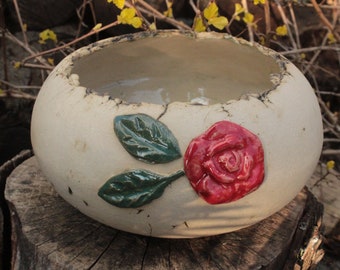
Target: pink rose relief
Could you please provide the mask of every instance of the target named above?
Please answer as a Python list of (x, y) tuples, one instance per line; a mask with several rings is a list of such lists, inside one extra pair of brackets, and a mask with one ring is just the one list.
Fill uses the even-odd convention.
[(264, 177), (264, 152), (261, 142), (257, 136), (248, 130), (234, 123), (227, 121), (221, 121), (216, 123), (201, 135), (192, 140), (188, 147), (184, 156), (184, 168), (186, 175), (195, 191), (210, 204), (218, 204), (230, 202), (237, 200), (257, 189), (263, 181)]

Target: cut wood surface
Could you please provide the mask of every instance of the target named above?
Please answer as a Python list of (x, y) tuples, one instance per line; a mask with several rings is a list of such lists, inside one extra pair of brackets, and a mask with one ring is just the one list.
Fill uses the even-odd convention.
[[(320, 226), (319, 221), (322, 214), (322, 207), (309, 192), (305, 189), (298, 194), (295, 199), (280, 211), (268, 218), (250, 227), (231, 233), (209, 237), (193, 239), (162, 239), (136, 235), (116, 230), (101, 224), (87, 217), (74, 208), (57, 195), (52, 186), (43, 175), (34, 156), (17, 167), (8, 178), (5, 192), (5, 196), (11, 212), (12, 224), (12, 269), (176, 269), (294, 269), (309, 269), (300, 267), (304, 263), (298, 260), (301, 249), (311, 236), (315, 237), (315, 232)], [(312, 259), (309, 265), (314, 264)]]
[(340, 175), (335, 171), (329, 170), (329, 172), (325, 166), (319, 164), (316, 169), (313, 175), (307, 185), (309, 189), (313, 194), (324, 206), (324, 212), (323, 217), (324, 221), (323, 224), (325, 227), (325, 234), (327, 234), (335, 228), (340, 221), (340, 187), (339, 183), (340, 179)]

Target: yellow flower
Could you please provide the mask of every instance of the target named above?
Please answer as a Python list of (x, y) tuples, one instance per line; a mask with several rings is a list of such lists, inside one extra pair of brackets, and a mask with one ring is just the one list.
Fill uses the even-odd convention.
[(276, 34), (279, 36), (286, 36), (288, 32), (287, 29), (286, 25), (281, 25), (283, 26), (278, 26), (276, 29)]
[(210, 2), (208, 6), (204, 9), (203, 13), (205, 18), (208, 20), (212, 18), (214, 18), (218, 16), (218, 8), (215, 2)]
[(107, 0), (108, 3), (112, 3), (111, 2), (117, 6), (117, 8), (122, 9), (124, 8), (125, 4), (125, 0)]
[(21, 62), (17, 61), (14, 63), (14, 68), (17, 69), (19, 69), (21, 66)]
[(54, 66), (54, 59), (52, 58), (47, 58), (47, 62), (51, 65)]
[(328, 44), (332, 44), (336, 43), (336, 40), (333, 34), (333, 33), (330, 32), (327, 34)]
[(155, 22), (154, 22), (150, 24), (149, 27), (150, 30), (157, 30), (157, 28)]
[(201, 17), (201, 15), (200, 17), (199, 15), (195, 17), (193, 25), (193, 30), (196, 32), (202, 32), (206, 31), (206, 28)]
[(217, 16), (219, 17), (211, 18), (212, 19), (208, 20), (208, 24), (211, 25), (212, 25), (216, 28), (220, 30), (224, 29), (228, 24), (228, 19), (226, 17), (222, 16)]
[(57, 40), (57, 37), (55, 33), (51, 30), (49, 29), (47, 29), (39, 33), (39, 39), (40, 37), (39, 42), (41, 44), (45, 44), (46, 42), (46, 40), (51, 40), (55, 42), (56, 44)]
[(173, 12), (172, 5), (173, 3), (169, 1), (166, 1), (167, 6), (167, 10), (163, 13), (166, 17), (170, 17), (173, 18)]
[(254, 20), (254, 15), (248, 12), (246, 12), (244, 16), (243, 21), (248, 24), (252, 24)]
[(235, 10), (233, 16), (237, 21), (240, 21), (241, 18), (240, 18), (239, 14), (243, 13), (245, 11), (242, 5), (238, 3), (236, 3), (235, 6)]
[(98, 23), (91, 29), (95, 31), (96, 31), (100, 29), (102, 27), (102, 23)]
[(333, 160), (331, 160), (327, 162), (326, 165), (328, 170), (329, 170), (333, 169), (335, 165), (335, 161)]
[(259, 43), (264, 46), (266, 44), (266, 40), (264, 36), (260, 36), (259, 39)]
[(253, 1), (254, 5), (263, 4), (265, 4), (265, 0), (255, 0)]
[(117, 19), (119, 23), (126, 24), (133, 26), (135, 28), (140, 28), (142, 25), (142, 20), (140, 17), (136, 16), (136, 10), (133, 8), (126, 8), (121, 11), (120, 15), (117, 16)]
[(25, 22), (23, 25), (23, 31), (25, 31), (26, 33), (27, 29), (27, 24)]
[(209, 25), (212, 25), (218, 29), (221, 30), (226, 27), (228, 23), (228, 19), (227, 18), (223, 16), (219, 16), (218, 12), (218, 8), (215, 2), (213, 1), (211, 2), (210, 2), (208, 6), (204, 9), (203, 14), (205, 18), (206, 19), (207, 19)]

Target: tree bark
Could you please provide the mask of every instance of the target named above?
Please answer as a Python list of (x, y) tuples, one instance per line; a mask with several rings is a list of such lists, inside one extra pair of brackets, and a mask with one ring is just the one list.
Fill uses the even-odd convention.
[(24, 150), (17, 155), (0, 166), (0, 227), (0, 269), (10, 269), (10, 265), (11, 247), (10, 249), (11, 234), (10, 212), (4, 198), (4, 193), (6, 182), (6, 180), (13, 170), (18, 166), (25, 160), (32, 156), (32, 150)]
[[(50, 183), (46, 180), (33, 156), (16, 168), (8, 178), (5, 194), (11, 214), (12, 229), (12, 269), (19, 269), (181, 269), (295, 269), (307, 269), (315, 264), (321, 255), (319, 248), (321, 241), (319, 229), (321, 225), (322, 206), (307, 189), (302, 190), (295, 199), (281, 210), (270, 217), (250, 227), (234, 232), (216, 236), (193, 239), (161, 239), (131, 234), (113, 229), (99, 223), (87, 217), (71, 206), (58, 196)], [(318, 237), (319, 244), (308, 251), (304, 245), (308, 248), (308, 244), (314, 243)], [(305, 249), (305, 258), (302, 254)], [(305, 262), (306, 268), (302, 267)], [(312, 237), (314, 242), (310, 241)]]

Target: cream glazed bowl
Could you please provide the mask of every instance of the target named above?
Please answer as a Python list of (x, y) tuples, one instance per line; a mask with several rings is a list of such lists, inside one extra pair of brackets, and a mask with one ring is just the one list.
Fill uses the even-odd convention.
[(172, 238), (190, 238), (220, 234), (246, 227), (266, 218), (282, 208), (297, 195), (311, 175), (318, 161), (322, 145), (322, 123), (318, 103), (310, 84), (294, 65), (274, 51), (225, 34), (170, 31), (140, 33), (105, 39), (78, 50), (62, 60), (45, 81), (35, 103), (32, 119), (31, 133), (33, 148), (41, 169), (60, 195), (69, 203), (91, 218), (117, 229), (148, 236)]

